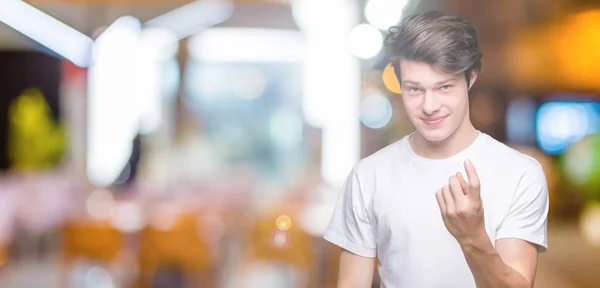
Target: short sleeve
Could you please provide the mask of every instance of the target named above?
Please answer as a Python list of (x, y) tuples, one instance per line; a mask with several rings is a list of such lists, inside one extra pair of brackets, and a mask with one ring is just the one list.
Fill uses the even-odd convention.
[(360, 256), (372, 258), (376, 257), (376, 243), (373, 229), (367, 209), (364, 196), (357, 176), (354, 169), (348, 177), (340, 192), (332, 217), (326, 230), (324, 235), (324, 239), (350, 252)]
[(547, 218), (549, 207), (549, 198), (546, 178), (541, 165), (537, 163), (528, 167), (518, 183), (517, 189), (507, 216), (498, 229), (496, 239), (511, 238), (521, 239), (537, 245), (539, 253), (547, 251)]

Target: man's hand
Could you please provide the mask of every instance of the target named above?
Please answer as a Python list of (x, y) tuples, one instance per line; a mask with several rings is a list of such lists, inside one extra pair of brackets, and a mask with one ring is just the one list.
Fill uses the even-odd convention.
[(435, 194), (441, 211), (444, 223), (449, 232), (454, 236), (461, 245), (467, 243), (475, 241), (482, 237), (486, 236), (482, 201), (480, 195), (480, 182), (476, 170), (471, 162), (468, 160), (464, 163), (468, 178), (469, 183), (466, 182), (460, 172), (449, 178), (449, 185), (445, 186)]
[(467, 160), (465, 166), (469, 182), (468, 184), (459, 172), (450, 178), (449, 185), (444, 186), (442, 190), (435, 194), (442, 214), (443, 221), (447, 229), (456, 239), (460, 245), (470, 269), (473, 274), (477, 287), (484, 288), (498, 287), (527, 288), (533, 287), (537, 260), (537, 248), (534, 244), (518, 239), (501, 239), (496, 242), (495, 248), (485, 230), (485, 226), (482, 201), (480, 195), (480, 181), (472, 163)]

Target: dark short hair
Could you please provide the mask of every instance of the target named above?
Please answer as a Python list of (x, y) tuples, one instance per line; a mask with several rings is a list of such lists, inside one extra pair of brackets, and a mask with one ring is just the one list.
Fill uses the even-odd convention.
[(475, 27), (470, 22), (455, 16), (436, 11), (431, 11), (424, 13), (416, 14), (406, 18), (399, 26), (394, 26), (389, 29), (389, 33), (384, 42), (385, 51), (395, 70), (397, 76), (400, 81), (400, 73), (399, 64), (401, 59), (423, 62), (438, 67), (447, 73), (454, 74), (464, 73), (469, 86), (471, 71), (481, 69), (482, 52), (478, 46), (478, 39)]

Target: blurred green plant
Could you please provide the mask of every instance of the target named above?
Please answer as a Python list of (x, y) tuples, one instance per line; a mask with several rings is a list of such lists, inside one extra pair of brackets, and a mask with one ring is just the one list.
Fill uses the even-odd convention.
[(59, 122), (54, 120), (49, 106), (40, 90), (30, 88), (23, 91), (21, 95), (10, 104), (9, 113), (8, 157), (11, 163), (11, 170), (24, 171), (34, 171), (49, 168), (59, 164), (62, 159), (66, 149), (66, 133), (64, 127)]

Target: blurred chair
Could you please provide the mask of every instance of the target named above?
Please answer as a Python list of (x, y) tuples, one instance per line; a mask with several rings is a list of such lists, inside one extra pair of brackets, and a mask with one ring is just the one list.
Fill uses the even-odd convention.
[[(241, 260), (238, 282), (235, 287), (249, 287), (248, 277), (253, 277), (247, 275), (248, 271), (252, 271), (259, 274), (261, 270), (255, 271), (251, 268), (257, 264), (262, 264), (265, 269), (273, 273), (286, 274), (286, 275), (300, 281), (302, 287), (318, 287), (318, 270), (315, 247), (313, 245), (311, 236), (292, 223), (287, 231), (278, 230), (276, 223), (276, 218), (285, 213), (270, 213), (259, 218), (255, 225), (251, 228), (246, 245), (244, 245), (244, 253)], [(292, 269), (295, 275), (289, 275), (288, 271), (280, 269), (283, 267), (288, 267)], [(291, 213), (286, 215), (291, 216), (292, 222), (295, 217)], [(281, 275), (270, 275), (277, 278)], [(274, 265), (264, 265), (269, 263)], [(277, 269), (272, 269), (272, 267), (277, 267)], [(297, 287), (285, 286), (292, 288)]]
[(149, 225), (142, 230), (140, 236), (140, 243), (138, 259), (139, 263), (139, 278), (138, 287), (152, 287), (152, 285), (158, 285), (153, 280), (158, 271), (175, 270), (181, 270), (184, 275), (186, 287), (214, 287), (216, 279), (214, 274), (215, 266), (215, 262), (209, 246), (203, 239), (202, 234), (204, 232), (199, 225), (198, 216), (194, 214), (179, 214), (171, 227), (163, 227), (162, 229)]
[(62, 235), (61, 263), (61, 287), (69, 287), (65, 285), (67, 277), (72, 270), (75, 261), (80, 260), (89, 260), (103, 265), (110, 266), (118, 261), (120, 254), (125, 247), (125, 236), (122, 232), (115, 228), (108, 222), (88, 221), (90, 222), (67, 222), (63, 228)]

